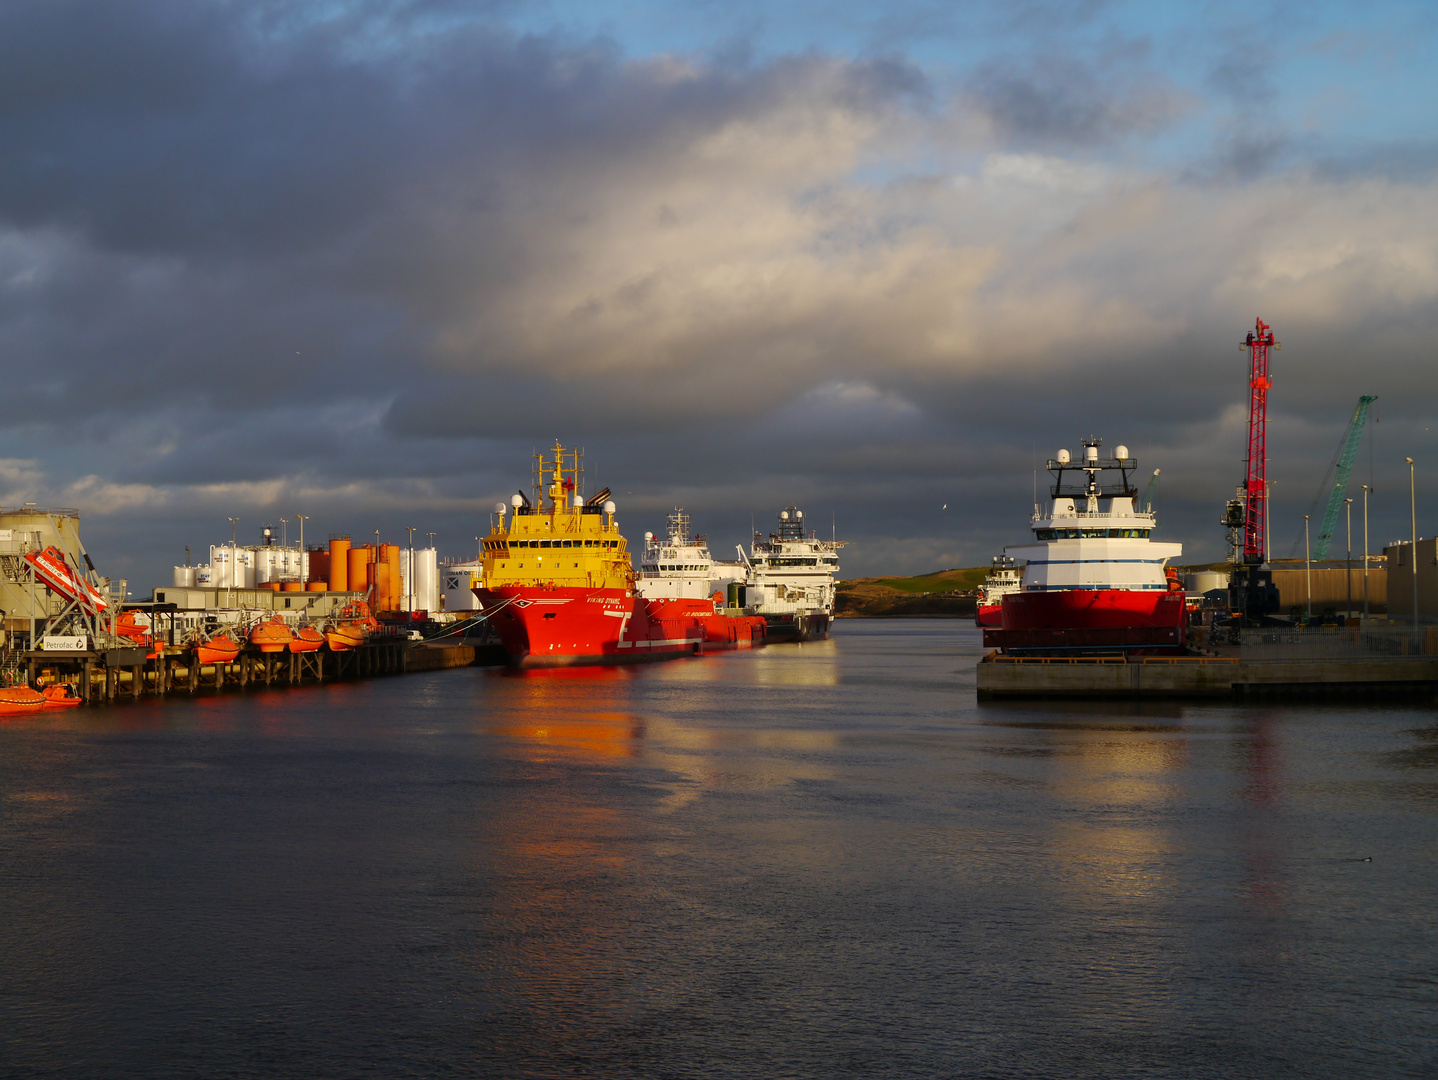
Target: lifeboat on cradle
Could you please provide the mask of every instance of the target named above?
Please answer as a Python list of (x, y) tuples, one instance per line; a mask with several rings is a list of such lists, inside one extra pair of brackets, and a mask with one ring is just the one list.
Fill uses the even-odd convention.
[(66, 684), (54, 684), (45, 688), (41, 693), (44, 699), (43, 708), (73, 707), (83, 703), (82, 699), (76, 695), (73, 686)]
[(107, 610), (108, 604), (101, 594), (77, 568), (67, 561), (65, 554), (52, 545), (42, 550), (27, 552), (23, 557), (32, 567), (35, 574), (53, 591), (70, 601), (75, 601), (88, 615)]
[(250, 643), (258, 648), (261, 653), (276, 653), (285, 651), (294, 639), (294, 634), (279, 615), (267, 620), (259, 622), (251, 630), (249, 636)]
[(132, 642), (134, 646), (149, 649), (148, 658), (154, 659), (159, 653), (159, 647), (155, 644), (152, 631), (154, 625), (148, 616), (132, 611), (120, 611), (115, 619), (114, 630), (116, 634)]
[(194, 650), (197, 662), (201, 664), (225, 664), (233, 662), (241, 649), (241, 644), (225, 631), (221, 631), (203, 639), (194, 646)]
[(302, 627), (294, 631), (292, 639), (288, 644), (289, 651), (293, 653), (306, 653), (316, 651), (326, 643), (326, 638), (321, 632), (311, 627)]
[(326, 629), (324, 637), (332, 652), (344, 651), (363, 645), (369, 633), (379, 626), (366, 601), (358, 600), (342, 608), (335, 623)]
[(1129, 481), (1138, 464), (1121, 445), (1111, 459), (1099, 457), (1100, 439), (1085, 440), (1083, 460), (1074, 462), (1064, 449), (1047, 466), (1055, 478), (1050, 509), (1036, 509), (1031, 522), (1035, 543), (1006, 549), (1016, 559), (1026, 560), (1021, 588), (1002, 597), (1002, 627), (984, 630), (984, 644), (1014, 655), (1123, 655), (1182, 651), (1185, 643), (1185, 596), (1175, 574), (1165, 570), (1165, 562), (1182, 554), (1181, 544), (1153, 542), (1149, 537), (1157, 522), (1152, 510), (1135, 510), (1136, 490)]
[(0, 716), (38, 712), (46, 703), (45, 696), (25, 685), (0, 688)]

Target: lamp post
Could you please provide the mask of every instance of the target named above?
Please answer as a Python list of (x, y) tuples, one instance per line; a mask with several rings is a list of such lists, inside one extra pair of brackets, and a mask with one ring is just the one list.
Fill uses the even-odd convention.
[(1408, 456), (1405, 460), (1409, 467), (1410, 473), (1410, 515), (1411, 535), (1410, 570), (1412, 577), (1412, 623), (1416, 632), (1418, 621), (1417, 553), (1416, 546), (1416, 503), (1414, 473), (1414, 459)]
[(1352, 554), (1351, 533), (1351, 505), (1353, 500), (1345, 497), (1345, 506), (1347, 518), (1347, 553), (1345, 570), (1347, 591), (1345, 615), (1345, 622), (1352, 614), (1351, 561)]
[(1363, 617), (1365, 624), (1369, 618), (1369, 602), (1368, 579), (1369, 557), (1368, 512), (1368, 498), (1370, 491), (1369, 485), (1362, 485), (1364, 507), (1363, 528), (1363, 556), (1364, 560), (1363, 573), (1363, 596), (1364, 602)]
[(412, 614), (414, 610), (413, 600), (414, 596), (415, 572), (413, 537), (416, 527), (405, 527), (408, 534), (409, 558), (409, 572), (407, 580), (407, 589), (406, 596), (407, 610)]
[(304, 542), (304, 522), (308, 519), (308, 515), (297, 514), (296, 518), (299, 523), (300, 537), (299, 535), (300, 557), (300, 575), (302, 579), (307, 579), (308, 575), (307, 558)]
[(1311, 624), (1312, 613), (1311, 596), (1311, 565), (1309, 535), (1309, 529), (1310, 515), (1304, 515), (1305, 525), (1305, 559), (1306, 581), (1306, 608), (1307, 616), (1306, 625)]
[(231, 559), (229, 581), (230, 591), (227, 595), (227, 602), (232, 603), (232, 595), (234, 587), (234, 577), (236, 570), (236, 561), (237, 557), (236, 546), (236, 528), (239, 517), (230, 517), (228, 519), (232, 525), (232, 542)]

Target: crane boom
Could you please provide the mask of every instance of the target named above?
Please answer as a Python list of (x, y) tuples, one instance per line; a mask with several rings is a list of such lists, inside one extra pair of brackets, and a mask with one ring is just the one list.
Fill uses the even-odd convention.
[(1313, 555), (1314, 562), (1325, 558), (1345, 495), (1354, 462), (1356, 458), (1370, 405), (1377, 397), (1373, 395), (1361, 395), (1345, 437), (1337, 462), (1334, 481)]
[(1243, 563), (1250, 565), (1261, 565), (1265, 559), (1266, 509), (1265, 488), (1266, 460), (1266, 413), (1267, 393), (1272, 385), (1269, 366), (1269, 353), (1276, 345), (1271, 326), (1257, 318), (1254, 332), (1250, 332), (1240, 348), (1249, 350), (1251, 357), (1249, 441), (1244, 492), (1243, 549)]

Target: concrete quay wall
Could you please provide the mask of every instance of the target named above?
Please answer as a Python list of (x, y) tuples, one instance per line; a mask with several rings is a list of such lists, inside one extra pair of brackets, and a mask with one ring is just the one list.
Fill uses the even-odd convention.
[(1438, 692), (1438, 657), (1426, 657), (1337, 660), (1248, 661), (1228, 658), (1153, 658), (1131, 661), (1081, 658), (1019, 659), (988, 655), (977, 666), (977, 689), (979, 698), (1072, 698), (1109, 697), (1226, 698), (1260, 696), (1308, 697), (1317, 694)]

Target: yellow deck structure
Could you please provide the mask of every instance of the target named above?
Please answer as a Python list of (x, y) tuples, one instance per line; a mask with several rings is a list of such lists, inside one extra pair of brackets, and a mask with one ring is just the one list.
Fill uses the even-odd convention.
[(583, 493), (582, 451), (556, 444), (550, 452), (536, 454), (533, 501), (521, 492), (512, 498), (513, 514), (506, 516), (504, 503), (496, 506), (496, 523), (483, 542), (483, 586), (491, 589), (509, 586), (541, 586), (632, 590), (634, 575), (625, 538), (619, 533), (608, 488), (585, 500)]

